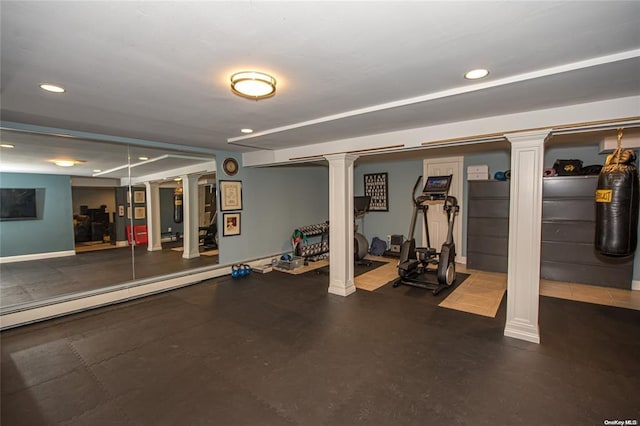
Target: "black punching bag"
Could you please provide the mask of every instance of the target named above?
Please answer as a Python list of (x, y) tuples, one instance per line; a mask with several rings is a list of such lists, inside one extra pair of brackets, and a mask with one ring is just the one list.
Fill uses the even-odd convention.
[(596, 204), (596, 231), (595, 246), (600, 253), (610, 256), (630, 256), (635, 252), (637, 241), (639, 201), (639, 182), (638, 171), (635, 165), (635, 153), (631, 150), (623, 150), (621, 146), (621, 130), (618, 135), (618, 149), (608, 157), (599, 175), (595, 198)]
[(177, 187), (174, 191), (174, 223), (182, 223), (183, 219), (183, 187)]

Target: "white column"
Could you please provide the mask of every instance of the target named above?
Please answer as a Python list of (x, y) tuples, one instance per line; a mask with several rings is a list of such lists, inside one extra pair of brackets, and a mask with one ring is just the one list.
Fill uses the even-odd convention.
[(183, 195), (183, 247), (184, 249), (182, 257), (187, 259), (199, 257), (199, 238), (198, 205), (198, 183), (199, 175), (182, 175)]
[(539, 308), (539, 288), (540, 266), (543, 168), (544, 144), (549, 135), (550, 129), (541, 131), (516, 133), (505, 135), (511, 144), (511, 175), (509, 225), (508, 271), (507, 288), (507, 315), (504, 335), (531, 342), (540, 343), (538, 322)]
[(145, 182), (146, 192), (147, 216), (147, 225), (148, 251), (155, 251), (162, 250), (161, 237), (160, 210), (160, 200), (159, 183)]
[(337, 295), (346, 296), (356, 291), (354, 283), (354, 230), (353, 207), (353, 174), (354, 162), (357, 156), (346, 154), (334, 154), (325, 156), (329, 164), (329, 231), (330, 251), (329, 255), (330, 265), (330, 280), (328, 292)]

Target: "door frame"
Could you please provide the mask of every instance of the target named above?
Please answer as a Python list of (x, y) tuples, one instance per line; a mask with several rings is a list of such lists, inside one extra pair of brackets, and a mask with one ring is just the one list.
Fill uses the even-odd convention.
[[(464, 203), (464, 156), (457, 156), (453, 157), (441, 157), (427, 158), (423, 160), (423, 186), (427, 175), (428, 166), (440, 163), (456, 163), (454, 175), (456, 178), (451, 185), (455, 185), (455, 190), (458, 194), (458, 204), (460, 208), (456, 220), (457, 224), (454, 228), (454, 240), (457, 247), (456, 254), (456, 262), (459, 263), (466, 264), (466, 257), (461, 256), (462, 242), (462, 225), (461, 221), (463, 217)], [(423, 247), (426, 243), (426, 235), (423, 229)]]

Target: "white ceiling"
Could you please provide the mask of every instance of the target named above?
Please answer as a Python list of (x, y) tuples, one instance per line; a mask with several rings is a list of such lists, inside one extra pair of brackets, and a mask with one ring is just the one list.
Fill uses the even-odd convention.
[[(120, 179), (150, 176), (155, 180), (170, 180), (181, 175), (180, 171), (187, 170), (214, 171), (215, 167), (210, 164), (216, 159), (212, 155), (188, 153), (166, 149), (120, 144), (58, 135), (8, 130), (4, 129), (0, 134), (2, 142), (13, 145), (15, 149), (1, 149), (0, 154), (0, 172), (56, 174)], [(71, 168), (55, 166), (54, 160), (66, 160), (78, 161), (76, 165)]]
[[(1, 2), (1, 120), (205, 148), (244, 152), (259, 149), (276, 149), (476, 118), (636, 95), (640, 94), (640, 2), (253, 2)], [(229, 89), (229, 77), (234, 71), (257, 69), (271, 73), (278, 81), (276, 97), (256, 102), (237, 97)], [(462, 73), (475, 67), (487, 67), (492, 73), (480, 82), (466, 81)], [(63, 94), (46, 93), (37, 87), (40, 82), (58, 83), (68, 90)], [(243, 137), (240, 128), (253, 127), (255, 134)]]

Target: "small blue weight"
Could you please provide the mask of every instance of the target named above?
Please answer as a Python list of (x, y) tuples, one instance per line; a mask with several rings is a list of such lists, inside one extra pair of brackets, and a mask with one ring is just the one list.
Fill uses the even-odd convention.
[(232, 278), (237, 278), (241, 276), (240, 273), (239, 265), (233, 265), (232, 268), (232, 272), (231, 274)]
[(497, 180), (501, 181), (505, 181), (506, 179), (505, 173), (501, 171), (499, 171), (495, 173), (494, 178)]

